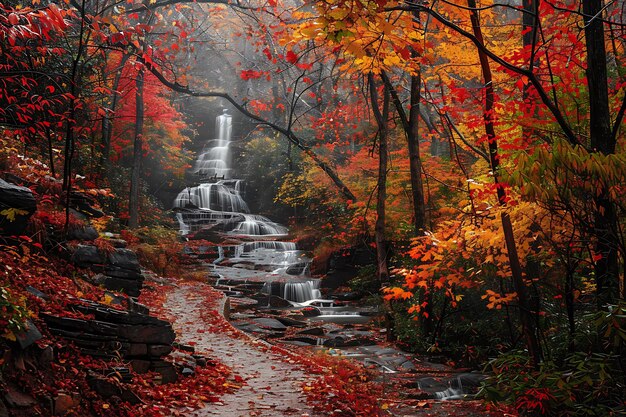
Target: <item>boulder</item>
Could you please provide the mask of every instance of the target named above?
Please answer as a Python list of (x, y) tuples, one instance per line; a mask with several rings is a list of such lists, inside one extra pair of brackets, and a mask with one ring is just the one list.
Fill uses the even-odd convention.
[(0, 178), (0, 235), (19, 235), (23, 233), (30, 217), (36, 210), (37, 206), (32, 191), (28, 188), (9, 183)]

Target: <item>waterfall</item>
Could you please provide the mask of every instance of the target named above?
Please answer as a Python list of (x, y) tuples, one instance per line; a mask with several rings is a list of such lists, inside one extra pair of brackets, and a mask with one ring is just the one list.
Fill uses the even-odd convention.
[(284, 283), (283, 298), (290, 301), (302, 302), (314, 299), (321, 298), (321, 294), (319, 288), (320, 283), (319, 280), (312, 280), (304, 282), (288, 282)]
[(185, 235), (198, 230), (205, 226), (220, 224), (224, 231), (229, 230), (231, 234), (241, 236), (284, 236), (288, 234), (287, 228), (263, 216), (250, 214), (250, 210), (243, 198), (243, 180), (231, 178), (231, 150), (232, 118), (225, 109), (223, 113), (216, 117), (215, 131), (217, 139), (208, 141), (205, 149), (199, 156), (195, 165), (195, 173), (202, 179), (206, 181), (196, 186), (186, 188), (179, 193), (173, 204), (174, 208), (180, 209), (177, 218), (179, 222), (181, 235)]
[[(180, 228), (181, 235), (189, 235), (213, 241), (219, 235), (231, 244), (217, 246), (218, 255), (212, 267), (230, 279), (240, 280), (245, 277), (276, 280), (275, 295), (282, 295), (289, 300), (300, 302), (320, 297), (319, 280), (304, 282), (309, 275), (309, 266), (311, 259), (302, 251), (297, 250), (295, 242), (281, 242), (275, 240), (289, 234), (288, 228), (266, 217), (256, 214), (252, 214), (245, 200), (245, 182), (235, 177), (232, 162), (232, 118), (225, 109), (223, 113), (215, 118), (215, 139), (208, 140), (197, 159), (193, 170), (200, 183), (183, 189), (178, 195), (173, 203)], [(294, 279), (301, 282), (282, 282)], [(268, 285), (266, 290), (271, 292), (272, 286)], [(232, 244), (233, 240), (239, 244)]]

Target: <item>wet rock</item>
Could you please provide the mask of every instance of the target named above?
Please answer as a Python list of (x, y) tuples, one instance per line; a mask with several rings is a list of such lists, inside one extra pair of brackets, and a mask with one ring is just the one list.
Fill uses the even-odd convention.
[(305, 335), (324, 336), (325, 332), (324, 328), (320, 327), (314, 327), (312, 328), (311, 328), (299, 331), (297, 334), (301, 335)]
[(249, 323), (234, 323), (234, 326), (239, 329), (245, 332), (250, 333), (269, 334), (273, 333), (270, 330), (264, 329), (256, 325)]
[(30, 216), (37, 210), (36, 201), (31, 190), (29, 188), (16, 185), (0, 179), (0, 213), (6, 210), (5, 214), (0, 215), (0, 234), (9, 235), (18, 235), (22, 234), (26, 227)]
[(195, 374), (195, 372), (193, 369), (186, 367), (184, 368), (183, 368), (182, 372), (181, 372), (183, 376), (187, 377), (191, 376)]
[(282, 323), (286, 326), (293, 327), (306, 327), (308, 324), (305, 322), (287, 317), (277, 317), (276, 319)]
[(340, 301), (355, 301), (360, 300), (363, 296), (364, 295), (358, 292), (347, 292), (349, 293), (334, 294), (333, 297), (334, 298)]
[(253, 322), (263, 329), (276, 330), (280, 331), (284, 331), (288, 328), (277, 319), (260, 317), (253, 319)]
[(274, 295), (270, 296), (264, 294), (260, 294), (257, 296), (252, 297), (258, 300), (257, 307), (270, 307), (279, 308), (292, 307), (291, 303), (283, 298)]
[(284, 341), (289, 342), (300, 342), (306, 345), (310, 345), (314, 346), (318, 344), (318, 338), (300, 336), (298, 337), (291, 337), (283, 339)]

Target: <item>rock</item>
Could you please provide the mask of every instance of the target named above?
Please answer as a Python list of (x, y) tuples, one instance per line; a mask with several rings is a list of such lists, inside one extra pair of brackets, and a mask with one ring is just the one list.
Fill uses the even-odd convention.
[(132, 297), (128, 297), (128, 309), (130, 312), (134, 312), (147, 315), (149, 314), (149, 308), (146, 306), (136, 301), (136, 299)]
[(130, 343), (127, 353), (128, 358), (129, 357), (146, 356), (148, 355), (148, 345), (143, 343)]
[(116, 366), (106, 370), (105, 373), (108, 377), (112, 377), (121, 382), (132, 382), (132, 376), (129, 368), (124, 366)]
[(148, 355), (154, 357), (160, 357), (168, 355), (172, 350), (173, 349), (171, 345), (148, 345)]
[(52, 346), (48, 345), (48, 346), (44, 347), (39, 354), (38, 360), (41, 367), (48, 367), (54, 360), (54, 349)]
[(27, 318), (26, 323), (26, 329), (16, 335), (17, 341), (22, 349), (24, 349), (28, 347), (34, 343), (42, 338), (42, 335), (39, 330), (31, 320)]
[(318, 344), (318, 339), (310, 337), (307, 337), (301, 336), (299, 337), (295, 337), (285, 338), (284, 341), (289, 342), (299, 342), (306, 345), (312, 345), (314, 346)]
[(175, 334), (171, 326), (167, 327), (165, 326), (143, 325), (120, 325), (119, 335), (132, 342), (138, 343), (171, 345), (175, 338)]
[(207, 366), (207, 358), (201, 355), (195, 355), (195, 354), (191, 356), (196, 360), (197, 367), (198, 366), (202, 366), (201, 367)]
[(0, 215), (0, 234), (9, 235), (19, 235), (23, 233), (30, 217), (36, 211), (37, 205), (32, 192), (29, 188), (16, 185), (0, 179), (0, 212), (4, 213)]
[(41, 291), (29, 285), (25, 287), (26, 291), (34, 295), (39, 298), (44, 300), (48, 300), (49, 298), (49, 296)]
[(123, 292), (129, 296), (136, 297), (140, 295), (142, 285), (141, 281), (111, 277), (109, 276), (105, 276), (102, 284), (106, 288), (111, 290)]
[(0, 400), (0, 417), (10, 417), (9, 414), (9, 412), (3, 401)]
[(334, 337), (336, 338), (326, 340), (322, 343), (326, 347), (341, 347), (345, 346), (345, 339), (341, 337)]
[(110, 305), (125, 306), (123, 305), (127, 304), (127, 300), (125, 297), (121, 296), (118, 295), (109, 291), (105, 291), (104, 295), (110, 299)]
[(117, 248), (114, 252), (109, 253), (108, 259), (110, 264), (121, 268), (133, 270), (140, 271), (141, 269), (137, 256), (134, 252), (128, 249)]
[(136, 359), (134, 359), (130, 361), (131, 366), (136, 373), (141, 374), (145, 373), (149, 371), (151, 366), (151, 362), (148, 360)]
[(127, 243), (125, 240), (117, 238), (115, 239), (111, 238), (113, 239), (107, 239), (107, 242), (111, 244), (113, 247), (118, 248), (125, 248), (127, 247)]
[(277, 317), (276, 319), (282, 323), (286, 326), (295, 327), (306, 327), (307, 323), (302, 321), (293, 319), (288, 317)]
[(288, 301), (280, 297), (272, 295), (268, 297), (265, 293), (261, 295), (253, 297), (258, 299), (258, 303), (257, 307), (272, 307), (279, 308), (288, 307), (292, 307), (292, 304)]
[(99, 218), (104, 216), (104, 213), (100, 210), (93, 206), (96, 205), (95, 200), (83, 193), (76, 191), (72, 191), (70, 194), (70, 207), (80, 213), (88, 217), (95, 218)]
[(141, 399), (129, 389), (114, 379), (103, 377), (92, 373), (88, 377), (87, 381), (91, 389), (97, 392), (102, 398), (107, 399), (113, 397), (119, 397), (122, 401), (126, 401), (132, 404), (137, 404), (141, 402)]
[(68, 233), (68, 239), (70, 240), (91, 241), (97, 239), (99, 235), (95, 228), (89, 225), (76, 225), (69, 228)]
[(106, 261), (106, 256), (100, 252), (96, 246), (90, 245), (78, 245), (73, 253), (71, 258), (72, 262), (82, 267), (93, 267), (94, 265), (98, 265), (103, 266)]
[(182, 368), (183, 367), (195, 368), (197, 366), (196, 359), (191, 355), (178, 351), (174, 352), (173, 351), (169, 357), (172, 360), (173, 364)]
[(183, 351), (189, 352), (193, 354), (195, 352), (195, 348), (192, 346), (181, 344), (177, 342), (173, 342), (172, 345), (174, 347)]
[(252, 320), (255, 323), (260, 327), (265, 329), (281, 331), (286, 331), (287, 327), (277, 319), (260, 317), (261, 318), (256, 318)]
[(320, 327), (315, 327), (307, 329), (297, 332), (297, 334), (301, 335), (305, 335), (324, 336), (325, 332), (324, 328)]
[(63, 415), (67, 413), (72, 409), (80, 404), (80, 396), (75, 393), (71, 395), (60, 391), (54, 399), (54, 411), (53, 411), (55, 415)]
[(174, 365), (168, 362), (164, 361), (155, 361), (151, 363), (150, 370), (157, 372), (161, 375), (161, 383), (165, 384), (177, 381), (178, 376)]
[(195, 374), (195, 372), (193, 369), (186, 367), (184, 369), (183, 367), (182, 374), (183, 376), (187, 377), (191, 376)]
[(106, 254), (93, 245), (78, 245), (71, 257), (72, 262), (79, 266), (89, 268), (95, 272), (102, 273), (91, 278), (91, 282), (97, 285), (102, 285), (111, 290), (123, 292), (131, 296), (138, 296), (143, 285), (144, 278), (141, 272), (141, 268), (136, 255), (133, 251), (121, 248), (117, 248), (113, 251)]

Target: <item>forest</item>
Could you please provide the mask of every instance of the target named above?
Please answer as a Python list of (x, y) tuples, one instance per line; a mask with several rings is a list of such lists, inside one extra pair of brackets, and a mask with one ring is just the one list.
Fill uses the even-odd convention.
[[(611, 0), (62, 0), (1, 1), (0, 7), (0, 416), (427, 416), (626, 416), (626, 2)], [(275, 403), (258, 393), (275, 385)]]

